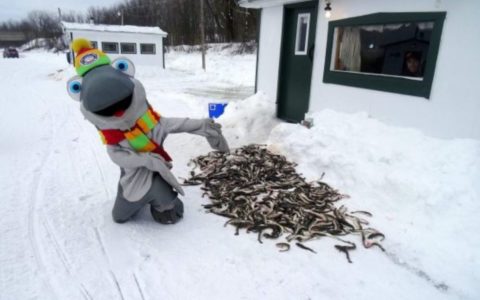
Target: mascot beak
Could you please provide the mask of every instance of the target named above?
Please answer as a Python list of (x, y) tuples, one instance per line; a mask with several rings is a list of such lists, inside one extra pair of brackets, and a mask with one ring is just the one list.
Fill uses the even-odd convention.
[(122, 117), (130, 105), (134, 90), (134, 84), (130, 77), (122, 72), (108, 65), (104, 65), (93, 69), (84, 75), (82, 84), (81, 101), (87, 111), (105, 116), (111, 116)]

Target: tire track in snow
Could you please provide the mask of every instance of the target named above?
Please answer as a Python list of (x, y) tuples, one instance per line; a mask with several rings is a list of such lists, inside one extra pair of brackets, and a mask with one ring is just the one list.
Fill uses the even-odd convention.
[(82, 282), (80, 285), (83, 292), (86, 296), (87, 299), (92, 300), (94, 299), (92, 297)]
[(120, 287), (120, 285), (115, 275), (112, 270), (109, 270), (111, 277), (113, 280), (116, 286), (119, 293), (121, 299), (124, 300), (126, 299), (124, 297), (122, 291)]
[[(98, 171), (102, 187), (107, 198), (110, 199), (111, 195), (107, 187), (106, 182), (105, 172), (101, 166), (96, 150), (91, 143), (91, 134), (87, 133), (84, 134), (85, 130), (85, 124), (78, 122), (78, 119), (72, 118), (76, 124), (76, 128), (81, 128), (81, 136), (87, 137), (87, 146), (91, 153), (94, 159), (94, 163)], [(125, 298), (120, 284), (117, 278), (110, 265), (110, 258), (108, 254), (99, 229), (95, 224), (92, 228), (102, 254), (108, 266), (108, 273), (121, 299), (124, 300)], [(83, 177), (76, 175), (79, 179), (84, 187), (86, 186)], [(74, 114), (69, 107), (66, 111), (68, 115)], [(90, 224), (94, 224), (98, 223), (91, 218)], [(71, 165), (76, 168), (75, 164)]]
[[(40, 251), (38, 239), (38, 233), (35, 227), (35, 217), (34, 212), (37, 211), (38, 200), (40, 197), (40, 193), (39, 189), (42, 172), (51, 155), (53, 152), (53, 143), (48, 143), (47, 148), (43, 152), (42, 158), (39, 165), (33, 171), (34, 175), (31, 186), (32, 186), (30, 193), (30, 199), (28, 207), (28, 237), (32, 248), (35, 261), (39, 270), (43, 273), (41, 277), (48, 289), (52, 291), (57, 299), (58, 297), (50, 282), (49, 274), (46, 267)], [(50, 131), (49, 134), (55, 133), (56, 129), (52, 129), (52, 117), (48, 111), (43, 114), (44, 117), (48, 115), (49, 122), (48, 126)], [(42, 98), (42, 102), (44, 102)]]
[[(124, 300), (124, 295), (122, 291), (121, 286), (117, 278), (110, 265), (110, 258), (108, 254), (104, 243), (101, 237), (100, 231), (97, 226), (93, 227), (96, 239), (97, 240), (102, 253), (109, 266), (108, 269), (109, 274), (118, 292), (121, 299)], [(88, 140), (87, 144), (89, 149), (93, 156), (95, 161), (94, 161), (99, 173), (101, 181), (101, 185), (104, 191), (107, 198), (110, 199), (111, 196), (106, 184), (106, 180), (105, 173), (102, 168), (95, 149), (92, 147), (91, 142), (90, 133), (82, 136), (88, 136)], [(75, 120), (78, 128), (81, 128), (81, 132), (84, 133), (85, 129), (84, 125)], [(85, 186), (83, 179), (80, 175), (83, 185)], [(91, 224), (96, 224), (92, 219)]]
[(51, 228), (50, 224), (47, 220), (43, 220), (43, 222), (42, 223), (46, 231), (48, 239), (49, 237), (53, 244), (54, 248), (60, 258), (61, 261), (67, 273), (71, 274), (70, 271), (71, 266), (67, 258), (65, 253), (58, 243), (58, 242)]
[[(41, 276), (48, 289), (53, 292), (57, 299), (58, 295), (51, 283), (50, 273), (47, 270), (45, 261), (39, 248), (44, 245), (41, 244), (35, 224), (38, 224), (39, 220), (42, 216), (41, 210), (38, 209), (39, 203), (42, 197), (40, 189), (40, 186), (45, 169), (54, 151), (53, 145), (50, 141), (46, 143), (47, 147), (42, 153), (42, 159), (40, 162), (39, 166), (34, 169), (34, 177), (32, 181), (32, 188), (30, 194), (30, 199), (28, 211), (28, 235), (31, 246), (33, 250), (36, 263), (40, 271), (43, 271), (43, 276)], [(53, 247), (59, 258), (66, 272), (72, 280), (73, 276), (71, 272), (71, 265), (63, 249), (59, 244), (47, 220), (43, 220), (42, 223), (47, 236), (53, 243)], [(54, 125), (54, 118), (49, 110), (47, 109), (41, 118), (48, 119), (49, 136), (54, 137), (57, 133), (57, 129)], [(87, 290), (81, 282), (80, 283), (76, 282), (77, 287), (84, 299), (91, 299), (91, 297)], [(39, 97), (44, 107), (48, 107), (44, 97)]]
[[(73, 279), (73, 275), (71, 269), (71, 264), (65, 252), (58, 242), (58, 239), (56, 238), (52, 228), (49, 221), (44, 219), (42, 223), (45, 229), (48, 238), (52, 241), (53, 247), (55, 251), (60, 259), (67, 274), (69, 275), (70, 279)], [(82, 282), (76, 282), (77, 287), (82, 294), (85, 299), (92, 299), (92, 298), (88, 291)], [(70, 280), (71, 283), (74, 280)]]
[(135, 282), (140, 294), (142, 300), (146, 300), (145, 299), (143, 292), (139, 283), (137, 277), (135, 273), (133, 273), (133, 275)]
[[(95, 235), (99, 244), (105, 259), (108, 263), (110, 265), (110, 260), (105, 247), (98, 228), (94, 226), (94, 229)], [(125, 299), (123, 294), (119, 283), (110, 266), (109, 270), (109, 273), (115, 285), (121, 299), (123, 300)]]

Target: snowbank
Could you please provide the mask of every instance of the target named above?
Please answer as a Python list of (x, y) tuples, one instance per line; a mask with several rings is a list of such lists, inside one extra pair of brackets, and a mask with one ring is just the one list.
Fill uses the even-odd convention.
[(374, 227), (386, 233), (385, 246), (406, 261), (411, 261), (406, 266), (419, 276), (422, 271), (436, 285), (445, 284), (450, 288), (462, 290), (472, 297), (479, 292), (477, 284), (480, 280), (480, 262), (479, 258), (480, 240), (475, 226), (480, 210), (480, 141), (468, 140), (441, 140), (428, 137), (415, 130), (392, 127), (370, 118), (364, 113), (351, 114), (339, 113), (329, 109), (310, 115), (314, 120), (314, 127), (308, 129), (299, 125), (281, 124), (274, 128), (269, 139), (270, 147), (298, 163), (298, 170), (311, 180), (319, 178), (325, 172), (324, 180), (352, 197), (346, 205), (352, 208), (365, 209), (374, 213)]
[(223, 115), (217, 121), (223, 125), (223, 132), (229, 142), (231, 147), (237, 147), (252, 143), (265, 143), (271, 131), (279, 122), (275, 117), (275, 103), (263, 93), (258, 93), (242, 101), (232, 102), (228, 104)]
[[(210, 43), (205, 45), (206, 50), (207, 54), (214, 52), (222, 52), (227, 53), (231, 55), (248, 54), (254, 54), (257, 50), (257, 45), (255, 41), (251, 41), (246, 43)], [(172, 51), (189, 53), (196, 52), (201, 53), (202, 49), (201, 45), (180, 45), (176, 46), (168, 46), (167, 49), (168, 52)]]
[(166, 68), (184, 72), (187, 74), (193, 74), (201, 80), (206, 79), (213, 82), (217, 82), (220, 78), (220, 82), (236, 84), (242, 86), (251, 86), (255, 79), (255, 68), (256, 54), (232, 55), (232, 49), (237, 49), (230, 47), (222, 47), (223, 43), (214, 47), (206, 54), (206, 73), (202, 68), (202, 64), (201, 53), (197, 52), (186, 52), (180, 48), (178, 51), (170, 51), (165, 54), (166, 58)]

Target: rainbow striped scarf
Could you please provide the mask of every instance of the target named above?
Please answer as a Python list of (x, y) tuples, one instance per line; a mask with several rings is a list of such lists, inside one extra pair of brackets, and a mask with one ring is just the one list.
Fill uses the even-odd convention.
[(135, 126), (128, 130), (124, 131), (116, 129), (111, 129), (99, 130), (100, 135), (103, 143), (107, 145), (115, 145), (126, 139), (132, 147), (135, 150), (139, 152), (153, 152), (159, 154), (167, 161), (171, 161), (171, 158), (161, 145), (159, 145), (152, 140), (147, 135), (158, 123), (160, 119), (160, 115), (157, 113), (149, 106), (144, 115), (137, 120)]

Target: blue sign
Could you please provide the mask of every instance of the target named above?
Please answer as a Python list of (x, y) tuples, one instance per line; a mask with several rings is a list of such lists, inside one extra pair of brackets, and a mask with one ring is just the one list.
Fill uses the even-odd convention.
[(209, 103), (208, 105), (209, 117), (212, 118), (217, 118), (221, 116), (224, 112), (224, 110), (228, 103)]

